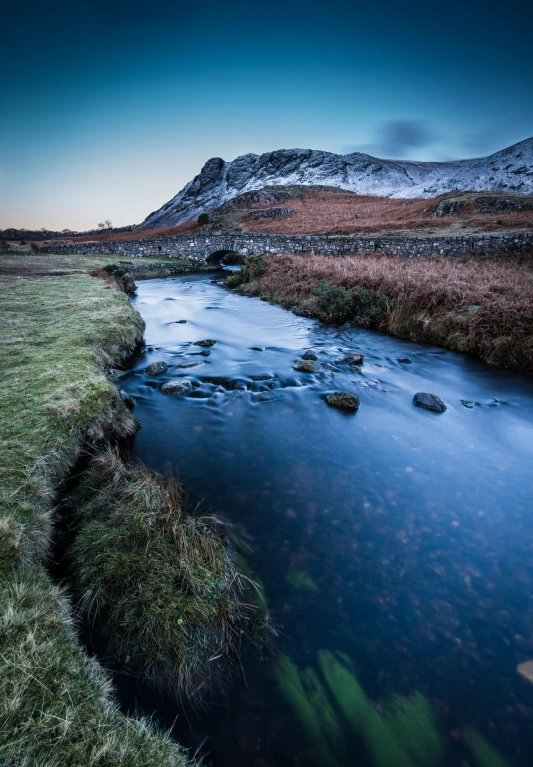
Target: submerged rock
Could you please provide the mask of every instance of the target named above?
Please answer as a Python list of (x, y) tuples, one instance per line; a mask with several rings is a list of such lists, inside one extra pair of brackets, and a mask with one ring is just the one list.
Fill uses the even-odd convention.
[(179, 366), (181, 368), (190, 368), (202, 365), (203, 364), (205, 364), (201, 362), (189, 362), (191, 363), (186, 363)]
[(275, 376), (271, 374), (260, 374), (256, 375), (252, 375), (250, 376), (251, 380), (256, 381), (264, 381), (269, 380), (274, 378)]
[(405, 364), (412, 364), (412, 360), (408, 358), (398, 358), (398, 362)]
[(346, 409), (356, 411), (359, 407), (360, 403), (359, 398), (354, 393), (344, 391), (346, 392), (335, 392), (326, 396), (326, 402), (331, 406), (342, 409)]
[(357, 365), (351, 364), (349, 365), (349, 369), (361, 375), (362, 375), (362, 371)]
[(517, 665), (517, 672), (530, 682), (533, 683), (533, 660), (528, 660)]
[(250, 348), (252, 349), (251, 350), (263, 352), (265, 351), (265, 347), (263, 346), (254, 346)]
[(209, 356), (211, 353), (209, 349), (205, 349), (198, 353), (202, 356)]
[(176, 321), (175, 325), (176, 324), (183, 324), (187, 323), (187, 320), (183, 319)]
[(318, 360), (318, 356), (315, 351), (311, 350), (308, 350), (303, 354), (302, 359), (305, 360)]
[(158, 375), (164, 372), (168, 369), (168, 365), (163, 361), (155, 361), (148, 365), (145, 371), (148, 375)]
[(476, 403), (477, 402), (468, 400), (462, 399), (461, 404), (465, 407), (469, 409), (473, 409), (476, 407)]
[(204, 339), (206, 340), (201, 340), (194, 343), (194, 345), (196, 345), (202, 347), (210, 347), (214, 345), (215, 345), (216, 341), (211, 339)]
[(294, 369), (300, 372), (315, 373), (319, 371), (321, 367), (320, 363), (314, 360), (307, 360), (303, 359), (297, 361), (294, 366)]
[(413, 401), (416, 406), (436, 412), (444, 412), (447, 408), (444, 402), (436, 395), (428, 393), (416, 393), (413, 398)]
[(356, 353), (349, 353), (341, 360), (342, 362), (354, 365), (359, 365), (363, 363), (364, 359), (364, 355)]
[(160, 390), (163, 394), (170, 395), (178, 394), (192, 387), (192, 383), (190, 381), (183, 379), (177, 379), (179, 380), (170, 381), (162, 385)]

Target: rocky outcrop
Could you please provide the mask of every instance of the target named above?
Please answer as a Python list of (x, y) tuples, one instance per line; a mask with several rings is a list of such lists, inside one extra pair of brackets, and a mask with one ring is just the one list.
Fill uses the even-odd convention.
[[(343, 155), (308, 149), (278, 150), (261, 155), (245, 154), (228, 163), (220, 158), (212, 158), (205, 164), (200, 173), (163, 207), (149, 215), (139, 229), (170, 226), (195, 219), (201, 212), (207, 212), (245, 192), (257, 192), (264, 187), (287, 185), (302, 185), (306, 186), (327, 185), (359, 193), (401, 198), (432, 197), (455, 190), (518, 192), (522, 194), (533, 194), (533, 137), (486, 157), (469, 160), (445, 162), (424, 162), (383, 160), (359, 152)], [(269, 204), (264, 200), (257, 199), (258, 204)]]
[(459, 215), (465, 210), (474, 213), (488, 214), (501, 212), (505, 213), (527, 211), (533, 211), (533, 197), (525, 195), (486, 194), (488, 195), (475, 195), (458, 198), (450, 198), (440, 201), (431, 217), (440, 217), (450, 215)]

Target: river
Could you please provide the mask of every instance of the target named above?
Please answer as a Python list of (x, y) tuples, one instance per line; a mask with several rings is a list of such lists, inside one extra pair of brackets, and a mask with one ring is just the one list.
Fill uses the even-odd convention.
[[(496, 765), (486, 743), (505, 757), (505, 765), (530, 766), (533, 749), (533, 684), (517, 672), (517, 665), (533, 658), (533, 584), (531, 471), (533, 455), (533, 381), (455, 353), (348, 326), (330, 328), (254, 298), (243, 297), (214, 282), (213, 273), (139, 282), (134, 305), (146, 322), (145, 346), (120, 384), (136, 401), (134, 413), (143, 424), (132, 444), (133, 456), (153, 469), (178, 475), (190, 504), (226, 517), (242, 529), (250, 545), (247, 561), (264, 586), (269, 613), (278, 633), (276, 654), (250, 650), (243, 659), (243, 672), (221, 696), (199, 710), (185, 711), (145, 688), (118, 680), (123, 706), (151, 713), (215, 767), (321, 767), (328, 764), (387, 767), (437, 764), (431, 753), (442, 752), (442, 765)], [(356, 413), (341, 412), (325, 404), (325, 394), (337, 390), (354, 391), (362, 403)], [(439, 415), (413, 406), (414, 393), (437, 393), (448, 407)], [(314, 375), (292, 369), (307, 348), (316, 351), (322, 368)], [(164, 396), (159, 385), (182, 375), (194, 384), (185, 395)], [(350, 351), (365, 354), (360, 375), (339, 360)], [(170, 369), (156, 379), (145, 374), (147, 364), (164, 359)], [(215, 339), (208, 357), (194, 341)]]

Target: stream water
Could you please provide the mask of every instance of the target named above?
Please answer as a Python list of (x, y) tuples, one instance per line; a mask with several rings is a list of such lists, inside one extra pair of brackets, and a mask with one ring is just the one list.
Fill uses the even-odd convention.
[[(188, 712), (134, 682), (118, 679), (123, 706), (151, 713), (215, 767), (266, 767), (344, 765), (387, 767), (437, 764), (437, 750), (444, 765), (499, 765), (486, 743), (503, 755), (508, 766), (533, 764), (533, 684), (517, 672), (517, 665), (533, 658), (533, 584), (531, 470), (533, 454), (533, 381), (441, 349), (411, 343), (349, 326), (330, 328), (256, 299), (242, 297), (213, 282), (213, 273), (140, 282), (133, 304), (146, 321), (146, 346), (120, 384), (136, 401), (134, 413), (143, 424), (132, 445), (133, 455), (153, 469), (178, 475), (190, 501), (243, 527), (251, 543), (247, 561), (264, 585), (269, 612), (279, 632), (278, 653), (268, 657), (251, 650), (243, 660), (243, 673), (213, 704)], [(327, 406), (324, 396), (334, 390), (356, 391), (362, 404), (354, 415)], [(442, 415), (414, 407), (413, 396), (418, 391), (438, 394), (449, 407)], [(316, 374), (297, 373), (292, 367), (306, 349), (316, 350), (322, 369)], [(159, 385), (182, 375), (194, 384), (184, 395), (164, 396)], [(359, 375), (339, 361), (347, 352), (361, 352), (366, 356)], [(144, 372), (148, 363), (164, 359), (169, 370), (155, 379)], [(206, 357), (194, 342), (209, 338), (217, 340)]]

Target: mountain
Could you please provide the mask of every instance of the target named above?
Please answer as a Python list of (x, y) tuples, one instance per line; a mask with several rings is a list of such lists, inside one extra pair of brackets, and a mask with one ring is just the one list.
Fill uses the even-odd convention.
[(359, 193), (397, 198), (431, 197), (456, 190), (519, 192), (523, 194), (533, 194), (533, 137), (484, 158), (445, 162), (427, 162), (384, 160), (360, 153), (341, 155), (322, 151), (305, 149), (279, 150), (260, 155), (246, 154), (228, 163), (218, 157), (208, 160), (198, 175), (160, 209), (150, 214), (138, 228), (143, 229), (171, 226), (195, 219), (200, 213), (209, 211), (239, 194), (269, 186), (288, 185), (331, 186)]

